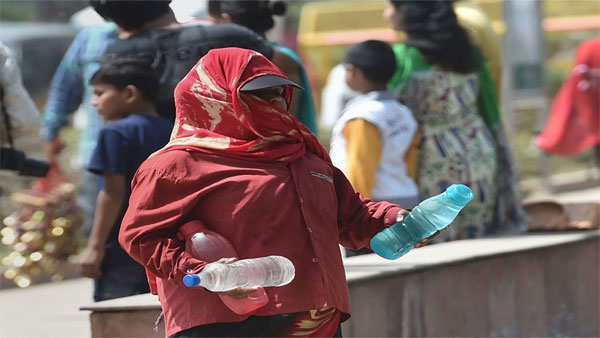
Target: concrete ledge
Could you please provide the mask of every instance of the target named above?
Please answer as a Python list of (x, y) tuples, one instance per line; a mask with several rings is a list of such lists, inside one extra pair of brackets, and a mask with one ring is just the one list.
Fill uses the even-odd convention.
[(161, 311), (161, 307), (157, 297), (158, 296), (147, 293), (148, 294), (143, 294), (132, 296), (103, 301), (93, 303), (93, 304), (80, 307), (80, 311), (109, 312), (136, 311), (139, 310), (156, 310)]
[(410, 252), (398, 260), (390, 261), (373, 254), (346, 258), (344, 263), (346, 271), (346, 276), (349, 284), (369, 278), (406, 273), (413, 273), (428, 269), (450, 265), (460, 264), (483, 259), (508, 255), (513, 255), (529, 251), (537, 250), (570, 244), (588, 240), (598, 240), (600, 236), (600, 230), (592, 231), (556, 232), (532, 233), (527, 233), (520, 235), (490, 237), (468, 240), (461, 240), (427, 246)]
[(556, 336), (598, 337), (600, 333), (600, 279), (599, 230), (585, 232), (530, 234), (520, 236), (476, 239), (439, 244), (412, 251), (400, 260), (390, 262), (373, 255), (354, 257), (347, 260), (346, 264), (353, 317), (342, 325), (344, 336), (410, 337), (431, 336), (458, 337), (528, 336), (533, 337)]
[[(387, 261), (373, 254), (348, 258), (345, 263), (352, 305), (352, 318), (343, 324), (343, 334), (348, 337), (447, 336), (600, 336), (600, 259), (599, 248), (600, 231), (527, 234), (516, 236), (486, 238), (442, 243), (414, 250), (397, 261)], [(154, 321), (161, 309), (156, 296), (139, 295), (125, 298), (96, 303), (80, 308), (91, 312), (92, 337), (159, 337), (164, 335), (162, 328), (159, 333), (152, 331)]]
[(161, 311), (161, 307), (159, 302), (157, 296), (150, 294), (143, 294), (133, 296), (98, 302), (79, 308), (83, 311), (91, 311), (90, 318), (92, 337), (164, 337), (164, 326), (161, 325), (157, 333), (153, 331), (155, 322)]
[(157, 332), (152, 331), (160, 310), (152, 310), (136, 309), (138, 310), (102, 312), (91, 312), (90, 319), (92, 337), (164, 337), (164, 329), (162, 325)]

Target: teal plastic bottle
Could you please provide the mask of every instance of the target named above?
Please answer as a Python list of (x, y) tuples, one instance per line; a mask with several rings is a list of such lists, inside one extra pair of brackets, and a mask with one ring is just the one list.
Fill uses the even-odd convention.
[(382, 257), (391, 260), (399, 258), (409, 252), (414, 246), (414, 244), (432, 235), (437, 231), (445, 228), (451, 223), (466, 204), (475, 197), (471, 189), (464, 185), (459, 184), (455, 184), (447, 188), (445, 192), (425, 200), (418, 205), (404, 218), (403, 222), (394, 224), (394, 225), (378, 233), (372, 238), (370, 244), (373, 251)]

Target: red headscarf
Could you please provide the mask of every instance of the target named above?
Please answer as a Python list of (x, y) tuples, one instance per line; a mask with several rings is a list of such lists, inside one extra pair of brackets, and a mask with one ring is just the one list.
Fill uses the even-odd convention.
[[(189, 149), (206, 153), (237, 158), (257, 162), (279, 161), (289, 163), (304, 155), (307, 150), (330, 162), (326, 151), (311, 131), (285, 110), (271, 103), (240, 91), (240, 87), (252, 79), (263, 75), (274, 74), (285, 78), (284, 74), (262, 54), (249, 50), (237, 48), (223, 48), (209, 51), (194, 67), (178, 85), (175, 90), (176, 120), (170, 142), (159, 152), (180, 149)], [(289, 106), (293, 89), (289, 86), (285, 86), (285, 96)]]

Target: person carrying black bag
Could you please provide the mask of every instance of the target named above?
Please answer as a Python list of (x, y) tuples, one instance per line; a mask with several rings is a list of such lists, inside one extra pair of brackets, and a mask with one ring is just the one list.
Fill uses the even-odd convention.
[(90, 4), (104, 19), (112, 21), (119, 27), (119, 40), (108, 46), (104, 56), (104, 63), (120, 58), (141, 58), (151, 62), (160, 83), (157, 106), (157, 110), (161, 116), (174, 120), (175, 109), (173, 91), (178, 82), (189, 72), (199, 59), (212, 49), (228, 47), (237, 47), (258, 51), (274, 63), (293, 81), (299, 82), (300, 78), (297, 65), (291, 57), (274, 48), (256, 33), (242, 26), (230, 24), (217, 25), (179, 24), (169, 6), (170, 0), (150, 1), (90, 0)]
[(42, 177), (46, 175), (50, 166), (45, 162), (28, 158), (23, 152), (14, 148), (14, 138), (21, 138), (39, 131), (40, 115), (31, 98), (23, 86), (20, 71), (15, 57), (11, 50), (5, 45), (0, 42), (0, 120), (2, 125), (0, 129), (1, 146), (0, 155), (0, 169), (15, 171), (21, 175), (26, 176)]

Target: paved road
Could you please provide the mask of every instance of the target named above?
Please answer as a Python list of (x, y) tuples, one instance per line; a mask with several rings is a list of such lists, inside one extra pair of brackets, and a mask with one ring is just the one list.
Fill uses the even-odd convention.
[(54, 337), (70, 337), (85, 338), (91, 336), (89, 320), (89, 312), (78, 311), (82, 304), (91, 303), (93, 286), (91, 280), (84, 278), (78, 278), (56, 283), (51, 283), (35, 285), (25, 289), (9, 289), (0, 291), (0, 337), (4, 338), (23, 337), (31, 338)]
[[(88, 279), (78, 278), (57, 283), (37, 285), (24, 289), (9, 289), (0, 291), (0, 338), (13, 338), (72, 337), (85, 338), (91, 336), (88, 318), (89, 313), (79, 311), (79, 307), (91, 303), (92, 291), (92, 282)], [(589, 201), (600, 201), (600, 186), (595, 186), (588, 189), (555, 194), (541, 192), (528, 196), (526, 200), (543, 200), (554, 199), (562, 202)]]

